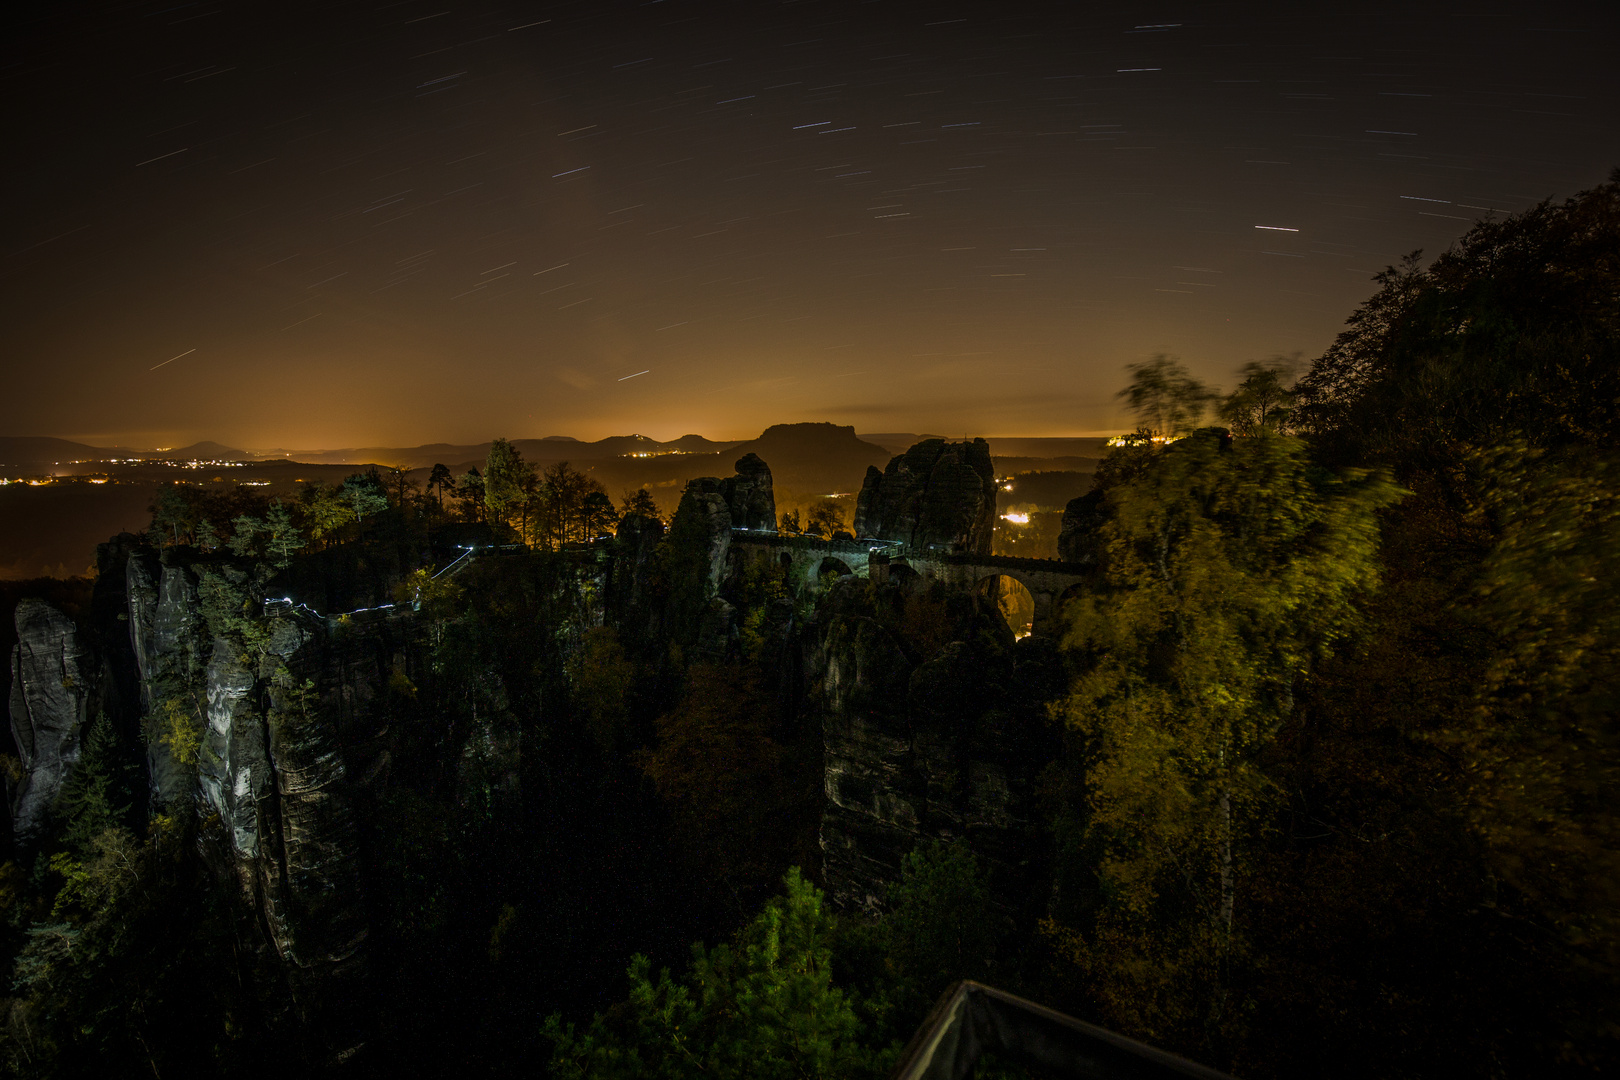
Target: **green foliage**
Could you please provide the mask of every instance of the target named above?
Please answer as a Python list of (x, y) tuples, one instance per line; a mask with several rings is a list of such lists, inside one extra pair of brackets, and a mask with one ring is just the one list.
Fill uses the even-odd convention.
[(94, 838), (107, 830), (121, 826), (129, 815), (133, 799), (134, 771), (111, 719), (104, 713), (99, 713), (86, 731), (77, 765), (58, 793), (56, 812), (63, 824), (61, 835), (72, 850), (83, 856), (92, 850)]
[(232, 536), (220, 536), (208, 522), (234, 522), (244, 517), (255, 522), (264, 514), (268, 504), (266, 496), (257, 489), (240, 485), (219, 489), (204, 489), (181, 483), (161, 485), (150, 508), (153, 514), (150, 530), (155, 541), (162, 545), (194, 544), (207, 549), (229, 541)]
[(893, 1049), (875, 1050), (861, 1043), (862, 1025), (850, 995), (834, 985), (830, 953), (837, 922), (824, 908), (821, 894), (793, 868), (784, 879), (785, 895), (774, 899), (739, 934), (734, 945), (693, 946), (691, 974), (677, 982), (665, 968), (654, 980), (647, 957), (636, 955), (629, 968), (631, 997), (608, 1016), (598, 1016), (582, 1034), (553, 1014), (546, 1023), (545, 1036), (553, 1042), (552, 1071), (559, 1077), (703, 1077), (760, 1079), (880, 1076), (893, 1057)]
[(740, 636), (744, 658), (756, 659), (770, 642), (771, 627), (768, 621), (773, 603), (793, 598), (788, 583), (788, 571), (773, 559), (749, 561), (744, 567), (739, 588), (731, 600), (741, 611)]
[(1345, 330), (1300, 383), (1303, 422), (1342, 454), (1392, 463), (1404, 479), (1417, 471), (1445, 472), (1458, 466), (1471, 450), (1521, 438), (1540, 447), (1574, 441), (1612, 443), (1620, 432), (1620, 336), (1615, 329), (1620, 323), (1620, 171), (1606, 183), (1555, 206), (1547, 202), (1509, 218), (1480, 221), (1425, 270), (1416, 252), (1376, 277), (1380, 290), (1352, 315)]
[(890, 887), (886, 899), (890, 910), (880, 923), (883, 948), (897, 987), (895, 995), (901, 1015), (910, 1023), (920, 1023), (935, 1000), (952, 983), (961, 979), (990, 980), (1003, 919), (992, 907), (988, 875), (964, 840), (951, 843), (926, 842), (903, 858), (900, 880)]
[(1472, 821), (1487, 846), (1494, 870), (1523, 900), (1533, 915), (1611, 970), (1620, 969), (1620, 816), (1612, 794), (1620, 788), (1620, 508), (1620, 463), (1610, 454), (1569, 452), (1555, 456), (1517, 443), (1474, 458), (1487, 510), (1497, 523), (1498, 539), (1483, 565), (1478, 588), (1478, 615), (1494, 630), (1495, 648), (1471, 718), (1441, 735), (1441, 742), (1462, 752), (1470, 783)]
[(483, 501), (485, 510), (492, 524), (508, 524), (521, 513), (526, 496), (525, 480), (533, 477), (533, 467), (523, 460), (520, 452), (505, 438), (496, 438), (492, 443), (486, 459), (483, 481)]
[(270, 632), (255, 601), (247, 573), (236, 568), (200, 565), (196, 567), (201, 614), (211, 636), (232, 642), (237, 646), (244, 661), (261, 653), (268, 643)]
[(301, 491), (299, 503), (303, 518), (313, 540), (319, 541), (330, 537), (357, 520), (353, 504), (342, 487), (309, 484)]
[(1267, 432), (1286, 435), (1291, 432), (1295, 395), (1289, 387), (1294, 371), (1294, 362), (1280, 359), (1266, 365), (1250, 361), (1241, 370), (1243, 379), (1238, 388), (1221, 400), (1217, 413), (1238, 437), (1251, 437)]
[(822, 776), (819, 741), (814, 732), (788, 730), (759, 669), (732, 665), (698, 664), (688, 670), (685, 692), (676, 707), (656, 720), (657, 743), (642, 765), (676, 824), (677, 845), (694, 871), (693, 878), (722, 896), (752, 898), (768, 889), (785, 864), (813, 857)]
[(274, 566), (279, 569), (285, 569), (290, 565), (291, 557), (303, 547), (304, 543), (301, 531), (294, 526), (290, 510), (278, 500), (273, 502), (266, 514), (264, 526), (265, 548)]
[(593, 739), (603, 751), (623, 750), (629, 743), (630, 695), (635, 675), (634, 665), (628, 660), (614, 630), (609, 627), (595, 627), (585, 633), (580, 647), (567, 661), (565, 667), (572, 690), (573, 701)]
[(844, 528), (843, 509), (835, 499), (821, 499), (811, 505), (804, 530), (807, 534), (828, 537)]
[(117, 903), (125, 891), (133, 886), (138, 878), (139, 843), (132, 833), (116, 825), (109, 825), (89, 837), (84, 858), (78, 859), (65, 851), (50, 858), (50, 869), (63, 876), (64, 882), (50, 910), (54, 918), (75, 907), (88, 914), (94, 913)]
[(621, 500), (620, 511), (622, 516), (636, 514), (662, 522), (662, 517), (650, 492), (643, 486), (632, 492), (625, 492)]
[(260, 554), (263, 548), (259, 538), (265, 530), (263, 521), (243, 513), (233, 521), (233, 534), (228, 545), (232, 553), (239, 558), (251, 558)]
[(1159, 353), (1150, 360), (1127, 366), (1132, 376), (1130, 385), (1117, 394), (1137, 417), (1141, 429), (1156, 437), (1175, 439), (1189, 434), (1198, 427), (1205, 412), (1217, 395), (1191, 376), (1179, 361)]
[(1071, 604), (1067, 645), (1088, 663), (1061, 712), (1085, 744), (1083, 841), (1095, 862), (1091, 927), (1069, 943), (1071, 958), (1089, 970), (1115, 1022), (1140, 1032), (1213, 1022), (1222, 1014), (1221, 966), (1239, 946), (1238, 893), (1247, 850), (1269, 826), (1277, 798), (1259, 757), (1292, 711), (1297, 684), (1355, 623), (1355, 602), (1378, 583), (1376, 512), (1398, 496), (1389, 481), (1362, 472), (1331, 477), (1312, 468), (1299, 440), (1269, 435), (1235, 441), (1206, 430), (1156, 453), (1139, 478), (1109, 489), (1112, 518), (1105, 527), (1109, 588)]
[(350, 475), (344, 481), (342, 491), (350, 506), (354, 520), (362, 521), (387, 509), (389, 505), (386, 489), (375, 472)]
[(169, 697), (160, 704), (151, 720), (154, 731), (151, 738), (167, 747), (174, 760), (187, 769), (196, 765), (199, 755), (202, 731), (194, 710), (183, 697)]

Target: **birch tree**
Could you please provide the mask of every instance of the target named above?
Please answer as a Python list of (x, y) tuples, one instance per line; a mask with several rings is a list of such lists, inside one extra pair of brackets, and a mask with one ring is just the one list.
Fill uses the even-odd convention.
[(1095, 922), (1063, 936), (1065, 951), (1086, 970), (1114, 1021), (1148, 1034), (1176, 1024), (1218, 1025), (1227, 1011), (1228, 969), (1242, 951), (1243, 873), (1246, 848), (1265, 830), (1275, 795), (1262, 767), (1262, 752), (1293, 712), (1296, 690), (1313, 665), (1353, 624), (1356, 598), (1377, 585), (1377, 510), (1395, 500), (1399, 491), (1382, 476), (1357, 471), (1334, 477), (1310, 466), (1303, 442), (1266, 433), (1237, 441), (1211, 428), (1154, 453), (1137, 476), (1107, 491), (1107, 586), (1071, 605), (1067, 645), (1082, 670), (1060, 710), (1086, 746), (1082, 843), (1095, 861)]

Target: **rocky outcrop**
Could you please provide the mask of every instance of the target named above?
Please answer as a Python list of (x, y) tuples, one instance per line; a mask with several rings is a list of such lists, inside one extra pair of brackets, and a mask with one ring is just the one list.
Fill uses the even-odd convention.
[(777, 526), (772, 476), (769, 466), (756, 454), (748, 453), (735, 463), (736, 475), (722, 482), (722, 491), (731, 514), (733, 528), (775, 533)]
[(1104, 492), (1094, 490), (1068, 501), (1063, 513), (1057, 551), (1061, 560), (1084, 565), (1099, 566), (1102, 558), (1103, 546), (1100, 530), (1107, 518)]
[(731, 541), (732, 513), (726, 498), (725, 483), (717, 478), (705, 477), (689, 481), (672, 520), (671, 532), (685, 543), (697, 543), (706, 555), (708, 580), (716, 586), (722, 578)]
[(25, 599), (19, 602), (14, 616), (18, 640), (11, 657), (10, 721), (21, 764), (21, 774), (8, 793), (14, 841), (24, 851), (39, 840), (48, 827), (56, 797), (78, 762), (83, 734), (100, 706), (101, 668), (91, 642), (70, 618), (43, 600)]
[[(823, 730), (826, 799), (820, 835), (825, 886), (837, 905), (872, 910), (881, 907), (888, 885), (898, 879), (902, 858), (922, 840), (964, 838), (991, 867), (997, 890), (1011, 907), (1028, 891), (1033, 778), (1051, 754), (1042, 743), (1044, 724), (1040, 696), (1051, 688), (1033, 681), (1042, 647), (1016, 648), (1004, 621), (979, 598), (958, 594), (942, 605), (955, 639), (929, 656), (919, 656), (893, 614), (907, 603), (898, 585), (877, 588), (849, 579), (831, 589), (804, 635), (804, 678), (809, 706)], [(862, 594), (876, 597), (871, 607), (859, 600)]]
[(988, 445), (982, 438), (957, 444), (930, 438), (893, 458), (883, 472), (869, 466), (857, 503), (854, 522), (855, 535), (900, 542), (917, 549), (990, 554), (996, 515), (996, 482)]
[(299, 1019), (326, 1033), (334, 1045), (353, 1039), (344, 1017), (360, 999), (358, 985), (366, 976), (365, 942), (368, 936), (357, 827), (347, 766), (339, 739), (339, 717), (354, 706), (354, 688), (321, 623), (291, 614), (264, 618), (252, 649), (232, 636), (214, 636), (203, 680), (207, 719), (196, 769), (199, 809), (206, 819), (217, 815), (218, 829), (204, 831), (215, 838), (225, 870), (233, 876), (244, 904), (263, 931), (288, 980)]
[(689, 480), (671, 525), (671, 529), (687, 535), (697, 528), (707, 537), (711, 582), (717, 586), (722, 579), (732, 528), (775, 533), (776, 521), (772, 476), (768, 464), (750, 452), (735, 463), (736, 474), (728, 478), (703, 477)]
[[(204, 698), (202, 682), (209, 650), (199, 609), (198, 581), (194, 572), (184, 564), (164, 565), (153, 551), (137, 551), (128, 558), (125, 574), (130, 645), (138, 675), (138, 695), (143, 711), (153, 718), (173, 699), (188, 713), (196, 712)], [(191, 770), (175, 760), (168, 741), (148, 737), (146, 747), (149, 796), (154, 806), (162, 807), (191, 795), (194, 782)]]

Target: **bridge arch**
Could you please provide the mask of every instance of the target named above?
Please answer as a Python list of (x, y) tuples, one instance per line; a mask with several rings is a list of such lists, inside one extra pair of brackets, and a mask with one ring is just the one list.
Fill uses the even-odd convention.
[(834, 555), (827, 555), (817, 563), (814, 575), (818, 583), (824, 575), (830, 572), (835, 573), (839, 576), (853, 576), (854, 572), (844, 560)]
[(1014, 574), (988, 574), (980, 579), (974, 585), (975, 592), (991, 600), (1017, 640), (1033, 632), (1037, 614), (1036, 594)]

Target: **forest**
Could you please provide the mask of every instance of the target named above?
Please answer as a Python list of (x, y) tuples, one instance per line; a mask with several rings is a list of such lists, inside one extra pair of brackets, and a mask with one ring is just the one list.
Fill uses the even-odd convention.
[[(565, 463), (537, 471), (499, 438), (480, 473), (436, 468), (425, 488), (373, 471), (278, 502), (252, 489), (162, 489), (147, 533), (103, 546), (100, 578), (6, 584), (6, 611), (51, 611), (108, 655), (129, 647), (138, 566), (192, 586), (183, 614), (122, 695), (97, 689), (57, 795), (24, 826), (27, 748), (5, 758), (14, 829), (0, 873), (0, 1063), (15, 1076), (400, 1074), (711, 1077), (883, 1077), (944, 988), (974, 978), (1240, 1077), (1597, 1075), (1620, 1065), (1620, 457), (1620, 171), (1566, 202), (1479, 222), (1446, 253), (1389, 267), (1330, 348), (1306, 366), (1256, 361), (1224, 395), (1166, 356), (1131, 365), (1120, 396), (1138, 419), (1063, 518), (1062, 557), (1088, 575), (1052, 633), (1016, 641), (990, 602), (934, 586), (832, 576), (800, 589), (770, 561), (734, 565), (715, 594), (706, 535), (685, 507), (665, 521), (645, 491), (612, 494)], [(834, 760), (881, 727), (925, 776), (930, 813), (880, 845), (829, 806)], [(266, 752), (269, 795), (250, 806), (215, 788), (237, 767), (216, 698), (233, 684)], [(1007, 781), (1005, 821), (980, 814), (973, 785), (991, 760)], [(833, 505), (779, 523), (782, 533), (849, 534)], [(286, 645), (294, 604), (309, 612), (303, 645)], [(852, 859), (880, 885), (855, 895)], [(1040, 1075), (998, 1060), (979, 1075)], [(490, 554), (440, 574), (475, 546)], [(721, 606), (735, 632), (712, 633)]]

